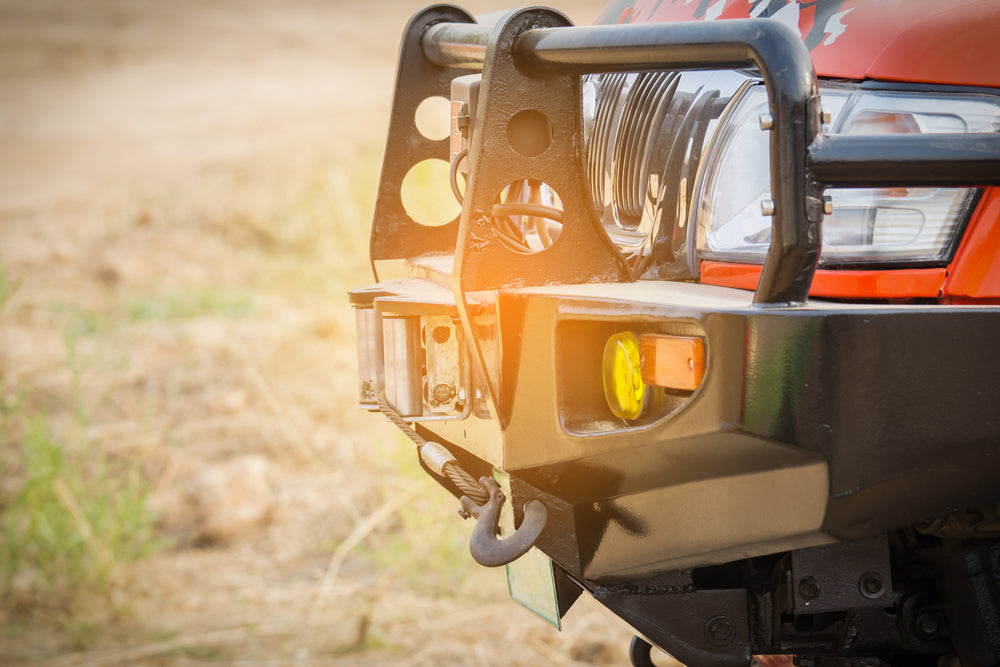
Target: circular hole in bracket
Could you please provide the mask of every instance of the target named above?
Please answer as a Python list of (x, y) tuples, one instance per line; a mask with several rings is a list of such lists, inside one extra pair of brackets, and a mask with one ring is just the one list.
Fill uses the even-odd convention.
[(427, 139), (433, 141), (440, 141), (450, 136), (451, 130), (451, 105), (450, 101), (440, 96), (432, 96), (424, 99), (418, 106), (415, 112), (414, 121), (419, 132)]
[(401, 186), (400, 196), (404, 210), (410, 218), (421, 225), (433, 227), (447, 224), (457, 218), (461, 210), (451, 190), (449, 179), (450, 166), (446, 161), (439, 159), (426, 159), (412, 166), (404, 177)]
[(510, 146), (518, 153), (528, 158), (536, 157), (545, 152), (552, 143), (553, 133), (552, 126), (547, 116), (542, 112), (532, 109), (525, 109), (514, 114), (507, 123), (507, 136)]
[(550, 247), (558, 240), (563, 224), (563, 207), (562, 202), (555, 190), (545, 182), (534, 179), (521, 179), (512, 182), (501, 191), (496, 198), (492, 212), (493, 231), (504, 246), (515, 252), (529, 254), (540, 252)]

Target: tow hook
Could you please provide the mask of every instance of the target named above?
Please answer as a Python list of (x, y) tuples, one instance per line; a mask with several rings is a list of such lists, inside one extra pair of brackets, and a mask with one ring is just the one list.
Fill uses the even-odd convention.
[(544, 503), (536, 499), (529, 500), (524, 506), (524, 519), (514, 533), (503, 539), (498, 539), (500, 511), (505, 498), (498, 484), (490, 477), (480, 477), (479, 485), (489, 494), (489, 498), (483, 505), (479, 505), (464, 494), (460, 499), (466, 516), (471, 515), (477, 519), (470, 541), (470, 552), (476, 562), (487, 567), (496, 567), (510, 563), (522, 556), (534, 545), (545, 525), (547, 518), (547, 509)]

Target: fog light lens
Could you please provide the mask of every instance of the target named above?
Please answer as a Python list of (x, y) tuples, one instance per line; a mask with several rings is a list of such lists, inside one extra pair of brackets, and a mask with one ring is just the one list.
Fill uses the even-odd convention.
[(606, 398), (613, 413), (618, 417), (626, 419), (637, 419), (644, 408), (646, 387), (642, 379), (641, 370), (639, 342), (634, 333), (624, 331), (609, 338), (605, 346), (603, 358), (603, 381)]

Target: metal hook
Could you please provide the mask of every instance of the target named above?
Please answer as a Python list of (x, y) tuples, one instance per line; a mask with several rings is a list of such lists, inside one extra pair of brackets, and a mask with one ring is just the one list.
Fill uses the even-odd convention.
[(633, 667), (657, 667), (651, 658), (652, 645), (639, 636), (633, 636), (630, 644), (629, 655), (630, 661)]
[(505, 498), (496, 482), (488, 477), (482, 477), (478, 480), (481, 486), (489, 495), (489, 499), (484, 505), (478, 505), (466, 496), (462, 496), (460, 500), (465, 510), (477, 519), (470, 541), (470, 552), (478, 564), (488, 567), (497, 567), (514, 561), (528, 551), (537, 540), (547, 520), (547, 509), (544, 503), (536, 499), (529, 500), (524, 507), (524, 518), (521, 524), (513, 534), (503, 539), (497, 539), (500, 511)]

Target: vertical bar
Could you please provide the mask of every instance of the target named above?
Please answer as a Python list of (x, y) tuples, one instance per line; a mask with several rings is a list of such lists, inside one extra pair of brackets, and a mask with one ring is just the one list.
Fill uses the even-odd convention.
[(387, 402), (403, 417), (413, 417), (420, 416), (423, 410), (421, 361), (420, 328), (419, 317), (382, 314), (385, 384), (385, 393)]
[(383, 345), (381, 317), (374, 307), (355, 307), (359, 390), (359, 402), (361, 406), (370, 409), (378, 409), (378, 395), (384, 388), (384, 371), (382, 363)]

